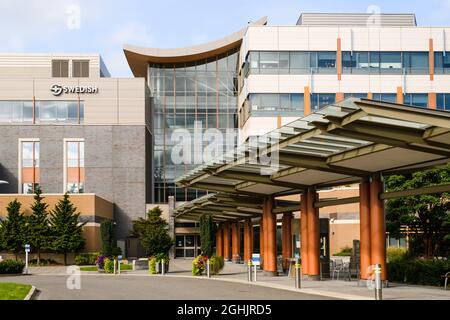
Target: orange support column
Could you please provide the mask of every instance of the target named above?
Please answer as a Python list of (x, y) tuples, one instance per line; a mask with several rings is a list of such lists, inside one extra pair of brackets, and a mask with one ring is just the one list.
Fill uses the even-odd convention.
[(403, 90), (402, 87), (397, 87), (397, 91), (396, 102), (398, 104), (403, 104), (404, 102), (403, 94)]
[(436, 101), (436, 94), (435, 92), (431, 92), (429, 93), (428, 94), (428, 108), (432, 109), (436, 109), (437, 104)]
[(302, 274), (307, 275), (309, 274), (308, 267), (308, 236), (307, 203), (307, 194), (305, 191), (301, 196), (301, 206), (300, 211), (301, 209), (300, 224), (300, 243), (301, 247), (300, 248), (301, 252), (300, 256), (301, 258), (301, 262)]
[(283, 214), (282, 225), (282, 252), (283, 266), (283, 270), (286, 271), (289, 267), (290, 263), (289, 260), (292, 256), (292, 231), (291, 227), (292, 219), (292, 213), (285, 213)]
[(260, 268), (263, 269), (264, 263), (265, 244), (264, 225), (263, 227), (264, 221), (264, 213), (265, 201), (263, 204), (263, 216), (261, 217), (260, 224)]
[(336, 59), (336, 63), (337, 75), (339, 82), (342, 78), (342, 55), (341, 42), (341, 38), (337, 38), (337, 46)]
[(359, 189), (360, 197), (360, 278), (364, 280), (368, 279), (369, 277), (368, 271), (371, 264), (371, 241), (370, 208), (370, 183), (368, 180), (364, 180), (360, 185)]
[(367, 94), (367, 99), (373, 99), (373, 93), (369, 92)]
[(216, 255), (220, 257), (224, 256), (223, 255), (223, 233), (222, 226), (220, 223), (216, 232)]
[(370, 187), (370, 213), (371, 235), (371, 261), (372, 265), (376, 264), (380, 264), (382, 269), (382, 280), (387, 280), (386, 257), (386, 243), (385, 220), (384, 204), (383, 200), (380, 200), (380, 195), (383, 191), (383, 187), (380, 175), (373, 175)]
[(310, 114), (311, 112), (311, 105), (310, 92), (310, 88), (309, 86), (305, 86), (304, 89), (304, 116), (306, 116)]
[(264, 226), (266, 238), (265, 239), (265, 247), (266, 247), (264, 267), (264, 271), (266, 275), (275, 276), (277, 275), (277, 244), (276, 240), (277, 232), (277, 221), (276, 214), (272, 214), (273, 203), (273, 199), (266, 199), (265, 212), (266, 210), (264, 217), (266, 221)]
[(230, 228), (229, 223), (225, 223), (223, 226), (223, 249), (224, 259), (225, 261), (229, 261), (230, 259)]
[(244, 222), (244, 263), (245, 263), (252, 259), (253, 247), (253, 227), (251, 219), (248, 220)]
[(336, 102), (343, 101), (345, 96), (344, 97), (344, 93), (340, 92), (337, 92), (336, 95)]
[(314, 207), (314, 203), (316, 202), (317, 194), (314, 189), (309, 189), (307, 195), (307, 201), (308, 239), (308, 274), (311, 279), (315, 280), (319, 280), (320, 274), (320, 228), (319, 213), (319, 209)]
[(240, 258), (240, 226), (239, 222), (234, 222), (231, 227), (232, 233), (232, 261), (235, 263), (239, 262)]

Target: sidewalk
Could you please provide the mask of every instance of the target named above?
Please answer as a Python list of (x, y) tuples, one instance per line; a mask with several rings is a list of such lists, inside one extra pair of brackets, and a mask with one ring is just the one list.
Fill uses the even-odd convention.
[[(220, 275), (213, 276), (209, 279), (204, 276), (200, 277), (193, 277), (191, 271), (191, 260), (177, 259), (171, 261), (169, 271), (166, 275), (168, 277), (183, 277), (207, 279), (212, 281), (224, 281), (248, 284), (305, 293), (341, 299), (358, 300), (374, 300), (374, 291), (368, 289), (364, 282), (351, 281), (337, 280), (311, 281), (303, 279), (301, 283), (302, 289), (295, 289), (294, 277), (282, 276), (273, 277), (264, 276), (262, 271), (258, 271), (257, 278), (257, 282), (247, 282), (247, 265), (227, 263)], [(441, 288), (436, 288), (420, 286), (393, 284), (390, 284), (388, 288), (383, 288), (383, 300), (450, 300), (450, 290), (446, 291)], [(36, 267), (30, 268), (30, 273), (38, 275), (54, 275), (67, 276), (66, 267)], [(122, 276), (150, 276), (147, 269), (137, 271), (122, 271)], [(83, 275), (106, 275), (95, 272), (82, 272)]]
[[(359, 283), (355, 280), (351, 281), (335, 280), (314, 281), (310, 280), (302, 280), (300, 291), (305, 293), (331, 297), (335, 298), (357, 300), (374, 300), (374, 290), (369, 290), (364, 282)], [(295, 287), (295, 281), (293, 277), (283, 276), (274, 277), (264, 276), (261, 271), (258, 272), (256, 284), (247, 282), (247, 265), (227, 263), (220, 275), (212, 276), (212, 280), (230, 281), (264, 286), (268, 287), (293, 291), (298, 291)], [(450, 300), (450, 290), (446, 291), (441, 288), (433, 288), (421, 286), (390, 284), (388, 288), (383, 289), (383, 300)], [(192, 276), (191, 271), (191, 260), (176, 259), (171, 261), (168, 275), (175, 276)], [(138, 274), (147, 273), (147, 271), (137, 271), (132, 273)]]

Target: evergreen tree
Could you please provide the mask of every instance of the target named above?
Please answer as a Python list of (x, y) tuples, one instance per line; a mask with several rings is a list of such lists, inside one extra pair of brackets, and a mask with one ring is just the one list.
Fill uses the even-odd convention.
[(1, 235), (0, 239), (2, 243), (1, 247), (7, 251), (15, 253), (16, 261), (19, 253), (23, 250), (25, 243), (25, 232), (26, 220), (24, 216), (20, 211), (21, 203), (16, 199), (8, 204), (7, 211), (7, 216), (5, 220), (0, 222), (0, 229)]
[(40, 264), (41, 250), (49, 248), (51, 244), (51, 230), (49, 222), (47, 209), (49, 205), (43, 202), (44, 197), (41, 197), (42, 192), (40, 188), (37, 186), (34, 198), (35, 202), (31, 207), (32, 213), (28, 218), (27, 233), (27, 239), (32, 248), (36, 250), (38, 257), (37, 262)]
[(100, 230), (102, 241), (102, 253), (104, 256), (111, 257), (113, 254), (113, 248), (116, 246), (114, 234), (114, 226), (112, 221), (103, 221), (100, 226)]
[(57, 251), (64, 253), (64, 264), (67, 265), (67, 252), (76, 252), (84, 248), (85, 243), (85, 239), (82, 234), (82, 228), (85, 223), (80, 223), (79, 220), (80, 213), (76, 213), (76, 209), (69, 199), (69, 196), (66, 192), (63, 199), (58, 202), (55, 206), (55, 208), (51, 213), (50, 218), (50, 222), (52, 230), (52, 248)]
[(215, 236), (214, 223), (212, 216), (210, 214), (206, 214), (201, 216), (200, 221), (200, 234), (201, 250), (202, 254), (207, 256), (210, 257), (213, 255), (213, 247), (214, 245), (213, 240)]
[(132, 235), (139, 239), (148, 256), (152, 257), (158, 254), (167, 254), (174, 243), (174, 241), (170, 236), (168, 232), (168, 224), (161, 216), (162, 212), (159, 207), (155, 207), (147, 213), (147, 217), (133, 221), (133, 230)]

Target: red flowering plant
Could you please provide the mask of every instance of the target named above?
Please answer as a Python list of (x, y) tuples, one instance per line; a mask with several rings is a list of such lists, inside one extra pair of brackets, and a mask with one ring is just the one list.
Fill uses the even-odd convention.
[(202, 275), (206, 268), (206, 266), (208, 258), (207, 256), (200, 255), (194, 259), (192, 265), (192, 271), (193, 275), (198, 276)]

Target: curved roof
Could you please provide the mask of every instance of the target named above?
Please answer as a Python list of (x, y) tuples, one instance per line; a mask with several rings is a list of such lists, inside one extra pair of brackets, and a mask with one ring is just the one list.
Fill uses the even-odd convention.
[[(156, 48), (147, 48), (130, 45), (124, 45), (124, 52), (131, 70), (136, 77), (147, 77), (147, 67), (149, 62), (158, 63), (169, 63), (190, 62), (216, 56), (239, 47), (245, 34), (247, 27), (244, 28), (232, 34), (220, 39), (203, 44), (181, 48), (172, 48), (168, 49)], [(267, 24), (267, 17), (264, 17), (250, 24), (252, 25), (263, 25)]]

